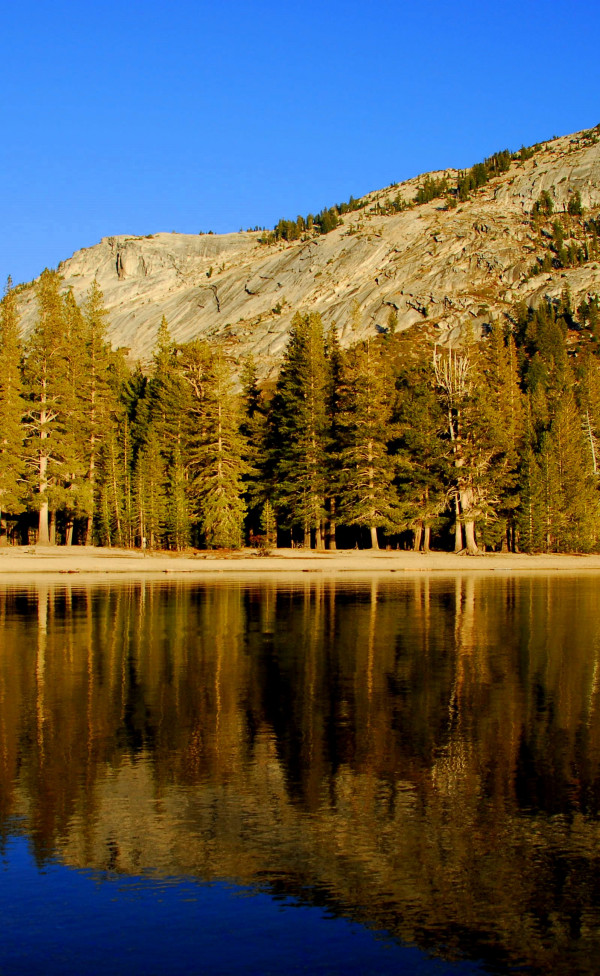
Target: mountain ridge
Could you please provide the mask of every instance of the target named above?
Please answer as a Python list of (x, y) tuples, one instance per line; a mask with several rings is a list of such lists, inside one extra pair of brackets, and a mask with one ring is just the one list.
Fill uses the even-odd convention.
[[(534, 305), (546, 296), (557, 299), (567, 286), (575, 303), (600, 291), (600, 261), (588, 259), (571, 267), (559, 267), (552, 246), (552, 221), (560, 216), (574, 242), (586, 237), (584, 220), (571, 203), (578, 198), (586, 218), (594, 220), (600, 213), (600, 144), (598, 127), (546, 142), (512, 160), (508, 170), (492, 177), (462, 201), (447, 195), (418, 204), (414, 200), (426, 180), (459, 180), (460, 172), (449, 168), (418, 176), (361, 198), (361, 209), (343, 214), (341, 224), (325, 234), (305, 233), (299, 240), (264, 243), (265, 232), (249, 231), (223, 235), (159, 233), (142, 237), (123, 235), (104, 237), (99, 244), (79, 250), (59, 266), (65, 289), (72, 288), (77, 301), (82, 300), (95, 277), (101, 287), (109, 315), (109, 337), (114, 347), (127, 347), (133, 360), (149, 360), (162, 316), (166, 316), (173, 339), (180, 344), (197, 337), (223, 346), (236, 361), (252, 353), (263, 376), (275, 371), (285, 346), (295, 311), (319, 311), (326, 327), (336, 323), (343, 346), (387, 328), (391, 311), (400, 330), (419, 325), (439, 336), (439, 342), (453, 342), (467, 325), (476, 329), (491, 318), (507, 314), (519, 301)], [(33, 285), (19, 288), (19, 303), (25, 332), (33, 327), (37, 313)], [(543, 193), (552, 203), (553, 214), (535, 212)], [(388, 212), (393, 196), (407, 204), (397, 212)]]

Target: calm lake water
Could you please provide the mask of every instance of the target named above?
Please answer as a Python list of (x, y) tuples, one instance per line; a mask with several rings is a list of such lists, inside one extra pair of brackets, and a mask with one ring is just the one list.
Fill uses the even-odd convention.
[(236, 580), (207, 583), (150, 582), (18, 584), (0, 587), (0, 974), (283, 974), (598, 973), (600, 951), (600, 577), (411, 577), (353, 582), (310, 575), (299, 582)]

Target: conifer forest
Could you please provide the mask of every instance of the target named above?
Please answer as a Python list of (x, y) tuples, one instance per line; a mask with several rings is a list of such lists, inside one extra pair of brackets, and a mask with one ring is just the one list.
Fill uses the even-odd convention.
[(592, 552), (599, 548), (600, 325), (597, 295), (574, 308), (568, 291), (533, 308), (518, 306), (501, 321), (493, 321), (452, 348), (437, 346), (425, 325), (398, 332), (393, 309), (381, 334), (342, 349), (335, 328), (325, 331), (319, 314), (306, 310), (295, 315), (278, 376), (260, 385), (254, 362), (230, 363), (224, 352), (199, 340), (176, 346), (164, 319), (159, 323), (152, 363), (132, 371), (107, 341), (107, 315), (99, 286), (94, 282), (81, 305), (62, 287), (59, 273), (45, 270), (36, 285), (37, 323), (26, 339), (21, 335), (16, 294), (9, 281), (0, 309), (0, 500), (3, 542), (169, 549), (309, 546), (316, 549), (385, 547), (463, 551)]

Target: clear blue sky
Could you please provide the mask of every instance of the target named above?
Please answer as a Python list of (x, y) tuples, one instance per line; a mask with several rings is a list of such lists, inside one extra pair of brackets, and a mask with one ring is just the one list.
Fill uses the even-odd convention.
[(470, 165), (502, 147), (512, 149), (600, 123), (600, 4), (595, 0), (479, 0), (403, 2), (340, 2), (164, 0), (0, 1), (0, 176), (0, 280), (27, 281), (79, 249), (112, 234), (145, 234), (162, 230), (227, 232), (302, 214), (435, 168)]

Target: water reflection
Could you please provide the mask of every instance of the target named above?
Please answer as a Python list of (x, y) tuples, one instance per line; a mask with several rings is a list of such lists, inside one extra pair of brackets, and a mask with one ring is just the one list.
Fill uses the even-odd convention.
[(592, 578), (423, 577), (354, 583), (311, 577), (301, 584), (235, 582), (221, 585), (159, 584), (146, 581), (100, 586), (70, 584), (0, 589), (0, 826), (4, 838), (22, 822), (39, 863), (58, 856), (66, 865), (134, 875), (146, 870), (257, 885), (317, 902), (442, 955), (483, 957), (495, 971), (517, 962), (548, 973), (593, 972), (598, 949), (600, 764), (598, 583)]

